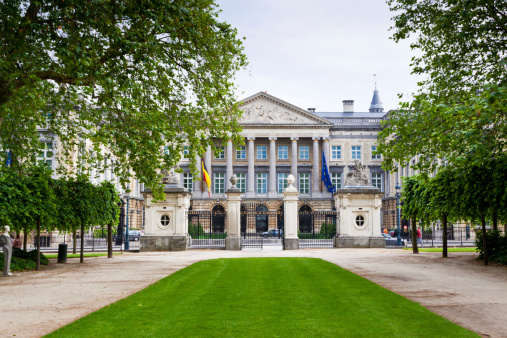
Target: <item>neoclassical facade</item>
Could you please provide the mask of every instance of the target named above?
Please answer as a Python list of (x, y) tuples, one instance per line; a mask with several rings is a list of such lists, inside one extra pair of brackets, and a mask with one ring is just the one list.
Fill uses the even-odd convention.
[(313, 107), (305, 110), (264, 92), (260, 92), (242, 100), (240, 108), (243, 112), (240, 122), (243, 129), (244, 145), (235, 145), (230, 141), (226, 144), (216, 143), (220, 151), (215, 153), (209, 148), (205, 154), (204, 160), (212, 181), (210, 198), (206, 187), (201, 181), (193, 180), (188, 165), (188, 159), (184, 159), (181, 164), (183, 185), (192, 192), (192, 210), (211, 210), (220, 206), (225, 207), (225, 193), (230, 186), (229, 178), (234, 173), (238, 178), (238, 188), (241, 189), (243, 203), (259, 203), (266, 206), (269, 210), (276, 210), (281, 206), (287, 175), (292, 174), (296, 179), (295, 186), (300, 192), (299, 199), (300, 207), (305, 205), (312, 210), (332, 210), (334, 203), (333, 196), (321, 182), (322, 154), (325, 156), (332, 182), (337, 189), (342, 187), (346, 173), (354, 169), (354, 160), (361, 160), (367, 169), (370, 181), (382, 191), (387, 201), (393, 196), (394, 179), (381, 168), (382, 158), (380, 154), (375, 154), (378, 134), (381, 129), (380, 123), (385, 117), (378, 92), (375, 88), (370, 112), (354, 112), (353, 100), (344, 100), (343, 112), (317, 112)]

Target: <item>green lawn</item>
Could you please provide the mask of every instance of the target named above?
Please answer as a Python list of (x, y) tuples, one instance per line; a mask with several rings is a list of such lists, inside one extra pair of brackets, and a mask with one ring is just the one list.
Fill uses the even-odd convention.
[[(102, 253), (96, 252), (94, 253), (84, 253), (84, 257), (94, 257), (107, 256), (107, 253)], [(79, 252), (78, 254), (67, 254), (67, 258), (79, 258), (80, 256)], [(58, 254), (46, 254), (44, 255), (48, 258), (57, 258), (58, 256)], [(116, 255), (121, 254), (120, 252), (114, 252), (113, 255)]]
[[(476, 247), (458, 247), (454, 248), (447, 248), (448, 252), (477, 252), (477, 251)], [(420, 252), (441, 252), (444, 250), (441, 248), (422, 248), (420, 247), (418, 248)], [(412, 251), (412, 248), (403, 248), (406, 250)]]
[(477, 335), (427, 310), (421, 306), (352, 273), (320, 259), (302, 258), (241, 258), (203, 261), (181, 270), (141, 291), (87, 316), (49, 335), (60, 337), (137, 337), (141, 336), (162, 337), (241, 337), (246, 336), (253, 337), (383, 337), (388, 336), (411, 337), (465, 337)]

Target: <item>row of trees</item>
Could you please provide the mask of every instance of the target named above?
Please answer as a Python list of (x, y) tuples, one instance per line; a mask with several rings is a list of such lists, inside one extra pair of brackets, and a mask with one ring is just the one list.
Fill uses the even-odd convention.
[(27, 239), (30, 232), (36, 231), (38, 257), (37, 262), (37, 270), (40, 264), (40, 233), (42, 228), (48, 231), (56, 230), (67, 233), (73, 232), (74, 248), (76, 248), (76, 238), (77, 230), (80, 229), (81, 251), (80, 261), (83, 262), (84, 234), (88, 228), (98, 225), (107, 225), (108, 233), (108, 257), (112, 259), (112, 226), (118, 222), (119, 212), (119, 198), (116, 189), (112, 183), (106, 181), (97, 186), (92, 184), (86, 176), (81, 176), (55, 179), (51, 179), (51, 171), (44, 165), (30, 167), (24, 172), (20, 173), (8, 168), (3, 168), (0, 177), (0, 223), (9, 226), (18, 233), (24, 232), (23, 250), (27, 249)]
[[(507, 157), (503, 156), (494, 159), (486, 160), (481, 164), (464, 167), (442, 167), (432, 179), (426, 174), (406, 178), (404, 182), (403, 199), (403, 213), (412, 220), (413, 236), (415, 235), (415, 226), (418, 221), (428, 224), (440, 220), (446, 235), (448, 221), (464, 221), (482, 224), (482, 254), (484, 258), (484, 264), (488, 265), (488, 249), (486, 239), (486, 220), (491, 220), (493, 229), (498, 231), (498, 222), (506, 223), (507, 219), (507, 170)], [(446, 236), (443, 235), (443, 256), (447, 257), (447, 249)], [(413, 237), (414, 251), (417, 252), (417, 241)]]

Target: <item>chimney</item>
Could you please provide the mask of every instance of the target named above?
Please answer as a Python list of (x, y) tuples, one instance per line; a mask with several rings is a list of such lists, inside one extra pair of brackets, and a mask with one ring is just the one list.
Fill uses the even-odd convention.
[(315, 113), (316, 108), (307, 108), (307, 112), (308, 111), (312, 113)]
[(354, 112), (354, 100), (343, 100), (343, 112)]

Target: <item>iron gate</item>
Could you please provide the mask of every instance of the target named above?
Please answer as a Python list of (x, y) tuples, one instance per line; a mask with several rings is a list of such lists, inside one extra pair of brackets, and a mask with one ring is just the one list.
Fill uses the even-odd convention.
[(336, 234), (337, 212), (333, 211), (301, 211), (298, 213), (299, 221), (299, 227), (298, 231), (299, 243), (299, 248), (320, 248), (333, 247), (333, 240)]
[(283, 207), (276, 211), (269, 211), (267, 207), (262, 204), (251, 203), (241, 205), (241, 245), (242, 249), (251, 248), (256, 248), (261, 249), (267, 245), (284, 245), (283, 226)]
[(192, 211), (188, 211), (188, 234), (192, 237), (191, 246), (193, 248), (225, 248), (225, 241), (226, 235), (225, 231), (226, 217), (226, 213), (221, 211)]

